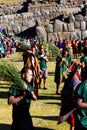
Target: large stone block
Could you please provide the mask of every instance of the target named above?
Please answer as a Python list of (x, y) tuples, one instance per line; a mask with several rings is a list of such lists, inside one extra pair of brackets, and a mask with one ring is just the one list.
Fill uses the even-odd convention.
[(71, 33), (70, 36), (71, 41), (73, 38), (80, 39), (81, 39), (81, 31), (75, 31)]
[(85, 16), (83, 20), (87, 22), (87, 16)]
[(83, 31), (82, 32), (82, 39), (86, 38), (87, 36), (87, 30)]
[(74, 25), (74, 23), (70, 23), (69, 25), (68, 23), (68, 30), (69, 32), (73, 32), (75, 30)]
[(54, 43), (55, 40), (59, 38), (58, 37), (57, 33), (47, 33), (47, 39), (49, 43), (52, 42), (50, 43)]
[(70, 14), (69, 21), (70, 23), (75, 22), (75, 16), (72, 14)]
[(53, 31), (53, 25), (51, 24), (49, 24), (45, 26), (45, 29), (47, 33), (52, 33)]
[(36, 32), (37, 36), (40, 41), (44, 40), (47, 41), (47, 35), (46, 31), (44, 27), (36, 27)]
[(70, 38), (69, 35), (70, 37), (70, 32), (63, 32), (62, 35), (63, 35), (63, 39), (69, 39)]
[(79, 14), (80, 15), (76, 15), (75, 18), (76, 21), (83, 21), (83, 16)]
[(28, 27), (26, 26), (22, 26), (22, 32), (28, 29)]
[(81, 31), (85, 31), (86, 29), (86, 23), (87, 22), (83, 21), (81, 23)]
[(66, 32), (68, 31), (67, 23), (63, 24), (63, 31)]
[(75, 23), (74, 24), (76, 29), (80, 29), (80, 22), (79, 21), (75, 21)]
[(14, 23), (12, 26), (13, 33), (16, 34), (21, 33), (22, 29), (22, 26)]
[(33, 12), (29, 12), (27, 13), (23, 13), (21, 14), (22, 16), (23, 21), (25, 19), (34, 17), (33, 16)]
[(12, 33), (13, 31), (12, 26), (8, 26), (7, 29), (7, 33)]
[(32, 27), (36, 25), (36, 23), (34, 19), (32, 19), (27, 22), (27, 27)]
[(55, 20), (54, 27), (54, 32), (58, 32), (63, 31), (63, 25), (61, 21), (57, 20)]
[(58, 33), (58, 39), (62, 41), (63, 41), (63, 36), (62, 32), (58, 32), (57, 35)]

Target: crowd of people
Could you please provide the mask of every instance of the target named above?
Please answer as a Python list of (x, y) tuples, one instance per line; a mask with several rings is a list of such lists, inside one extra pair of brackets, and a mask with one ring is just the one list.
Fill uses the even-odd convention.
[[(62, 41), (58, 40), (57, 40), (53, 43), (59, 48), (60, 52), (61, 55), (58, 55), (56, 59), (56, 63), (55, 72), (54, 82), (56, 83), (56, 94), (59, 94), (59, 86), (61, 82), (66, 81), (64, 80), (68, 77), (67, 76), (71, 70), (72, 65), (73, 67), (73, 63), (76, 59), (77, 61), (77, 58), (82, 56), (84, 54), (85, 56), (86, 50), (87, 49), (83, 49), (87, 47), (87, 41), (86, 39), (82, 40), (75, 40), (75, 38), (72, 40), (67, 39)], [(83, 60), (83, 58), (80, 59)]]
[[(56, 57), (56, 63), (55, 70), (54, 81), (56, 84), (56, 90), (55, 90), (57, 95), (61, 95), (61, 102), (60, 117), (67, 114), (75, 108), (76, 108), (74, 112), (70, 114), (69, 118), (67, 120), (70, 125), (70, 130), (82, 130), (80, 129), (86, 130), (87, 128), (86, 122), (87, 116), (87, 101), (86, 94), (87, 88), (86, 90), (87, 82), (87, 41), (86, 39), (82, 40), (78, 40), (74, 39), (72, 41), (68, 39), (61, 41), (56, 39), (54, 43), (58, 48), (61, 54)], [(9, 57), (12, 55), (10, 54), (17, 52), (15, 51), (20, 51), (21, 48), (23, 44), (25, 44), (29, 46), (27, 50), (23, 53), (23, 59), (24, 65), (21, 71), (21, 75), (22, 79), (25, 81), (26, 90), (28, 91), (21, 91), (14, 88), (14, 87), (10, 88), (9, 92), (8, 103), (13, 105), (13, 111), (12, 115), (13, 121), (12, 125), (11, 130), (34, 130), (34, 129), (31, 117), (29, 111), (30, 106), (31, 102), (31, 99), (36, 100), (37, 100), (38, 96), (38, 89), (44, 88), (42, 89), (46, 90), (47, 88), (47, 84), (48, 70), (47, 63), (48, 61), (46, 49), (45, 49), (43, 44), (39, 43), (37, 39), (30, 38), (28, 39), (24, 39), (16, 37), (7, 36), (4, 30), (0, 28), (0, 58)], [(59, 90), (60, 85), (63, 81), (65, 83), (61, 92)], [(79, 57), (77, 56), (80, 56), (80, 61), (78, 58), (78, 63), (75, 59)], [(43, 81), (43, 86), (41, 86), (42, 84), (42, 79)]]
[(43, 78), (43, 89), (45, 90), (47, 89), (47, 85), (46, 87), (48, 73), (47, 66), (48, 59), (43, 44), (39, 44), (41, 45), (37, 48), (36, 44), (35, 43), (37, 42), (34, 42), (31, 47), (24, 51), (23, 56), (24, 65), (21, 71), (21, 76), (22, 78), (25, 82), (24, 86), (26, 87), (26, 91), (24, 90), (22, 91), (13, 87), (10, 88), (9, 91), (8, 103), (11, 104), (12, 104), (13, 108), (12, 112), (12, 118), (13, 120), (11, 130), (34, 130), (34, 129), (31, 117), (29, 111), (30, 106), (32, 98), (33, 100), (37, 100), (38, 96), (38, 89), (42, 88), (41, 87), (41, 82)]
[[(60, 123), (65, 119), (65, 115), (69, 115), (69, 117), (67, 116), (69, 118), (66, 118), (68, 122), (70, 125), (70, 130), (82, 130), (80, 129), (86, 130), (87, 128), (87, 124), (86, 126), (87, 120), (86, 122), (87, 116), (87, 100), (86, 96), (87, 88), (87, 53), (87, 40), (84, 40), (84, 42), (81, 42), (80, 51), (79, 49), (79, 45), (80, 41), (74, 41), (76, 46), (74, 46), (77, 49), (73, 48), (73, 40), (70, 45), (65, 41), (60, 45), (64, 45), (61, 49), (60, 47), (62, 46), (58, 46), (58, 44), (57, 45), (61, 52), (61, 56), (57, 56), (56, 60), (56, 64), (55, 71), (54, 81), (56, 84), (56, 94), (59, 94), (61, 95), (61, 101), (60, 116), (58, 119), (58, 123)], [(75, 50), (76, 51), (75, 55), (77, 56), (75, 58), (80, 54), (80, 59), (73, 60), (71, 54), (70, 56), (70, 52), (67, 48), (72, 48), (73, 55)], [(61, 82), (64, 82), (64, 85), (62, 90), (61, 93), (59, 93), (59, 86)], [(71, 114), (69, 113), (72, 111), (73, 111)], [(65, 45), (64, 42), (65, 44), (66, 42), (66, 47)]]
[(9, 58), (10, 57), (12, 53), (19, 51), (22, 49), (22, 45), (27, 45), (30, 49), (31, 47), (31, 45), (38, 40), (36, 39), (38, 38), (24, 38), (16, 36), (12, 36), (6, 33), (5, 30), (6, 29), (0, 28), (0, 58), (7, 58), (5, 57)]
[(60, 51), (64, 50), (62, 49), (66, 47), (64, 46), (68, 46), (68, 47), (71, 51), (73, 53), (73, 57), (76, 58), (82, 54), (83, 47), (86, 46), (87, 46), (87, 40), (85, 39), (82, 40), (80, 39), (73, 38), (71, 41), (70, 39), (58, 40), (57, 39), (54, 41), (55, 45), (60, 49)]

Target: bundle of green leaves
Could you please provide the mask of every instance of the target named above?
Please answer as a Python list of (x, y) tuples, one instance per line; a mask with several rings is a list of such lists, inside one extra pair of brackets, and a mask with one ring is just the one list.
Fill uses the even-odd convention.
[(49, 48), (47, 49), (49, 49), (49, 53), (52, 57), (59, 56), (60, 56), (60, 52), (58, 48), (55, 44), (49, 44)]
[(0, 81), (6, 81), (10, 82), (11, 85), (18, 89), (25, 90), (24, 86), (24, 82), (20, 75), (18, 70), (15, 65), (12, 64), (7, 62), (1, 62), (0, 65)]

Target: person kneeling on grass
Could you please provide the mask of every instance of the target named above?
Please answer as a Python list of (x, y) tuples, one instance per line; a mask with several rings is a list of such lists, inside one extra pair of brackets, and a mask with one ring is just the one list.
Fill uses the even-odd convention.
[(30, 84), (30, 83), (32, 79), (33, 73), (32, 75), (32, 70), (28, 68), (24, 67), (21, 71), (21, 75), (23, 79), (24, 80), (26, 85), (25, 86), (27, 87), (26, 90), (22, 90), (12, 87), (9, 89), (9, 93), (8, 102), (9, 106), (11, 103), (13, 107), (12, 114), (13, 121), (12, 123), (11, 130), (34, 130), (34, 129), (31, 117), (29, 111), (30, 106), (31, 102), (31, 99), (35, 100), (37, 99), (33, 91), (34, 91), (34, 89)]

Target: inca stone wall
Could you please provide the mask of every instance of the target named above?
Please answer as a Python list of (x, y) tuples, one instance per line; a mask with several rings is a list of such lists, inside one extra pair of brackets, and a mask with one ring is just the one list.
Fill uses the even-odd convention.
[[(71, 39), (75, 38), (78, 39), (83, 39), (87, 37), (87, 16), (84, 16), (84, 17), (80, 14), (78, 14), (74, 17), (75, 21), (73, 21), (72, 17), (69, 17), (69, 21), (70, 21), (69, 23), (61, 22), (60, 20), (56, 19), (54, 22), (54, 24), (50, 24), (45, 26), (44, 28), (39, 26), (36, 28), (38, 37), (41, 39), (41, 38), (46, 40), (49, 41), (52, 39), (53, 40), (57, 39), (62, 40), (66, 38)], [(44, 33), (43, 34), (41, 32), (42, 32), (43, 29), (44, 31)], [(42, 35), (40, 35), (41, 33), (42, 34)]]
[[(51, 39), (55, 40), (55, 38), (60, 39), (77, 37), (78, 38), (82, 38), (86, 37), (87, 33), (87, 15), (86, 4), (85, 6), (85, 10), (83, 11), (83, 4), (78, 7), (75, 7), (75, 4), (73, 4), (67, 3), (66, 5), (62, 4), (52, 3), (54, 4), (43, 4), (39, 6), (33, 6), (31, 5), (27, 6), (27, 8), (28, 12), (23, 12), (19, 13), (16, 11), (18, 11), (19, 8), (19, 12), (22, 10), (22, 6), (21, 5), (13, 6), (15, 7), (11, 6), (2, 5), (2, 8), (1, 6), (0, 10), (4, 10), (1, 12), (3, 12), (0, 16), (0, 27), (1, 27), (5, 28), (7, 33), (11, 35), (19, 34), (24, 32), (28, 29), (34, 27), (36, 27), (36, 33), (39, 39), (44, 39), (48, 41), (52, 40)], [(67, 23), (66, 19), (70, 20)], [(85, 12), (83, 16), (83, 14), (82, 12)], [(16, 8), (15, 10), (13, 9)], [(5, 11), (7, 10), (8, 12)]]

